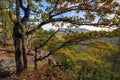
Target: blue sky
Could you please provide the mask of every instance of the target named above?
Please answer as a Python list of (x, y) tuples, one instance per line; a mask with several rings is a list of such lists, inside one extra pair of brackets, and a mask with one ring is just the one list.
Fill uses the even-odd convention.
[[(52, 28), (54, 29), (58, 29), (50, 24), (48, 24), (42, 27), (47, 30), (48, 30)], [(100, 28), (91, 27), (87, 26), (83, 26), (83, 28), (86, 28), (92, 30), (103, 30), (103, 27), (102, 29)], [(71, 12), (66, 13), (62, 16), (75, 16), (75, 12), (73, 11)], [(47, 6), (51, 6), (49, 4), (44, 1), (46, 0), (42, 0), (42, 4), (46, 5), (44, 6), (46, 7)], [(83, 14), (84, 16), (84, 12), (80, 12), (79, 15), (80, 17), (84, 17)], [(95, 22), (99, 19), (97, 17), (94, 22)], [(113, 0), (119, 2), (120, 4), (120, 0)], [(66, 25), (64, 27), (68, 26), (68, 24), (64, 24)], [(58, 17), (60, 17), (59, 15)]]

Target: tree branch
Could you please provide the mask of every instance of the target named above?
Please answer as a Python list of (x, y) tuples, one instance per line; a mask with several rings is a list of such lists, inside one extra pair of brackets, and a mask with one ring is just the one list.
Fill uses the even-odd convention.
[[(43, 57), (39, 59), (37, 59), (37, 61), (42, 60), (43, 60), (51, 55), (56, 53), (57, 51), (66, 46), (72, 45), (70, 44), (75, 45), (71, 43), (73, 43), (76, 42), (76, 43), (76, 44), (86, 40), (93, 39), (97, 39), (101, 37), (120, 37), (120, 30), (116, 30), (114, 31), (109, 32), (105, 31), (101, 31), (97, 32), (98, 31), (87, 32), (87, 33), (80, 35), (80, 34), (82, 33), (77, 34), (81, 36), (74, 37), (76, 38), (71, 38), (72, 37), (76, 35), (70, 36), (68, 36), (72, 39), (70, 39), (68, 40), (62, 44), (56, 49), (55, 50), (50, 52), (46, 55)], [(78, 41), (77, 42), (76, 41), (77, 39)], [(92, 36), (92, 37), (91, 38), (91, 36)]]
[(21, 21), (24, 22), (24, 21), (28, 21), (30, 12), (29, 5), (29, 0), (27, 0), (27, 4), (28, 2), (27, 7), (23, 6), (23, 0), (20, 0), (20, 6), (23, 10), (24, 12), (24, 16)]
[(46, 20), (46, 21), (40, 23), (38, 26), (27, 32), (26, 33), (27, 35), (31, 34), (40, 28), (44, 25), (52, 22), (60, 22), (60, 21), (73, 24), (78, 25), (87, 25), (94, 26), (101, 25), (108, 26), (119, 25), (117, 24), (112, 24), (98, 23), (82, 23), (78, 21), (80, 20), (75, 20), (64, 18), (57, 18), (55, 19)]
[(48, 13), (50, 14), (54, 13), (53, 12), (56, 8), (59, 2), (59, 0), (57, 0), (55, 3), (55, 5), (53, 9)]
[(19, 0), (20, 2), (20, 6), (25, 12), (26, 8), (24, 5), (23, 7), (23, 0)]
[(69, 44), (69, 41), (66, 41), (66, 42), (62, 44), (55, 50), (48, 53), (48, 54), (41, 58), (37, 59), (37, 61), (42, 60), (43, 60), (53, 54), (57, 51), (64, 47), (68, 42)]
[(42, 43), (39, 47), (35, 48), (38, 49), (42, 47), (52, 39), (59, 30), (59, 29), (53, 33), (44, 43), (43, 41), (43, 45)]
[(83, 4), (78, 4), (80, 5), (70, 7), (63, 10), (64, 11), (60, 11), (57, 13), (50, 16), (52, 17), (57, 16), (61, 14), (69, 12), (75, 10), (80, 9), (78, 10), (84, 11), (82, 10), (86, 11), (87, 10), (96, 12), (97, 10), (96, 9), (86, 8), (82, 7), (85, 5)]

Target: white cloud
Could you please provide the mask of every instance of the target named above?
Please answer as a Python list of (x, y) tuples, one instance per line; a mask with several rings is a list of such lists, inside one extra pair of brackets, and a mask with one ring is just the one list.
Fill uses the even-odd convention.
[[(106, 31), (113, 30), (108, 28), (103, 28), (90, 26), (82, 25), (84, 26), (80, 26), (80, 28), (84, 28), (89, 30), (92, 31), (98, 31), (102, 30)], [(51, 25), (53, 24), (47, 24), (42, 27), (42, 28), (46, 30), (48, 30), (52, 29), (57, 30), (59, 28)], [(62, 27), (64, 28), (68, 28), (66, 27), (70, 24), (66, 24)], [(75, 28), (74, 26), (73, 28)]]
[(120, 3), (120, 0), (113, 0), (115, 1), (119, 3)]

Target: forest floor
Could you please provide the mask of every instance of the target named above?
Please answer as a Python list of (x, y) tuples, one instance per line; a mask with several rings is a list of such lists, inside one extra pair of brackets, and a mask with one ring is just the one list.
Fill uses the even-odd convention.
[[(0, 60), (4, 60), (13, 59), (14, 61), (15, 56), (14, 52), (12, 50), (10, 51), (11, 50), (4, 47), (1, 47), (0, 45)], [(34, 63), (34, 56), (32, 55), (27, 55), (28, 64), (30, 64)]]
[[(73, 80), (73, 77), (65, 73), (57, 67), (55, 67), (48, 65), (47, 61), (42, 61), (38, 62), (38, 70), (34, 70), (34, 56), (32, 55), (27, 55), (28, 64), (28, 68), (27, 72), (23, 72), (21, 76), (18, 77), (13, 74), (12, 76), (3, 78), (0, 78), (0, 80), (64, 80), (62, 79), (67, 80)], [(12, 59), (15, 60), (14, 57), (15, 57), (14, 52), (9, 52), (5, 50), (7, 49), (3, 47), (1, 48), (0, 46), (0, 60), (8, 60)]]

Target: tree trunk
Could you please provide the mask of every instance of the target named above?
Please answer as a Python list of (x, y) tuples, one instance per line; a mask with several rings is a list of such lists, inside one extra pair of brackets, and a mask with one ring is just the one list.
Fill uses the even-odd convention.
[(22, 30), (23, 31), (22, 34), (22, 45), (23, 57), (24, 69), (27, 69), (27, 62), (26, 51), (26, 47), (25, 44), (26, 46), (25, 42), (26, 42), (25, 39), (26, 41), (24, 31)]
[(16, 74), (19, 75), (23, 70), (27, 69), (27, 60), (26, 55), (25, 42), (25, 37), (24, 37), (21, 25), (18, 23), (14, 23), (13, 34), (14, 41), (15, 53), (16, 69)]
[(35, 51), (34, 60), (34, 69), (37, 70), (37, 49), (35, 47)]
[(77, 80), (81, 80), (82, 78), (82, 68), (78, 70), (78, 75)]

